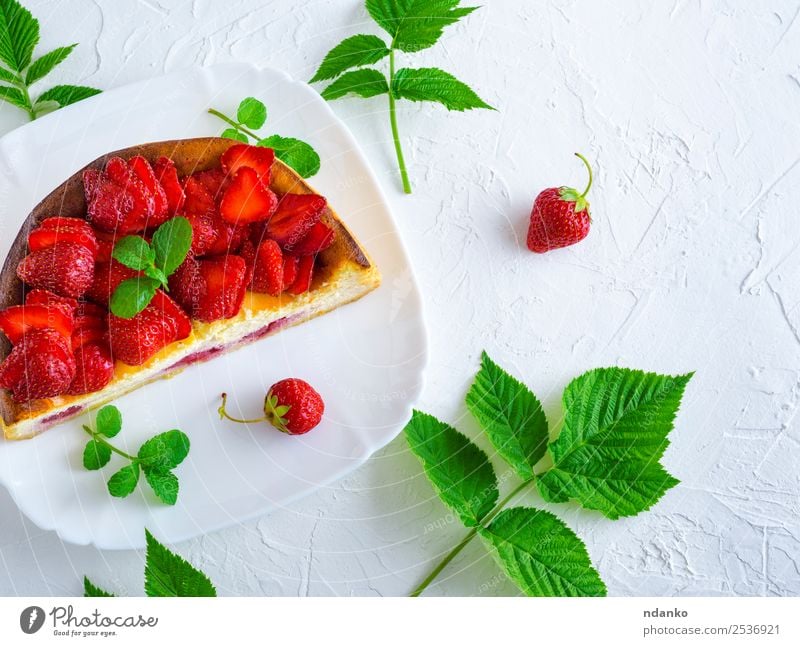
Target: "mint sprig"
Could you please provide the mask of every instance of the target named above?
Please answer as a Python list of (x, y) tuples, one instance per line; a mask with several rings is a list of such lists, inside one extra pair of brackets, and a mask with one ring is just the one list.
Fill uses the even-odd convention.
[(265, 125), (267, 118), (267, 110), (265, 104), (253, 97), (247, 97), (240, 102), (235, 119), (211, 107), (208, 112), (227, 123), (230, 127), (223, 130), (220, 136), (245, 143), (251, 143), (251, 139), (257, 146), (272, 148), (275, 152), (275, 156), (293, 169), (304, 178), (309, 178), (317, 174), (321, 166), (321, 161), (319, 155), (310, 144), (298, 139), (275, 134), (263, 137), (253, 131), (261, 129)]
[[(157, 540), (146, 528), (145, 531), (147, 545), (145, 571), (145, 592), (148, 597), (216, 597), (216, 590), (209, 578), (201, 571), (177, 554), (171, 551)], [(115, 595), (105, 591), (91, 582), (88, 577), (84, 577), (84, 597), (114, 597)]]
[(144, 273), (144, 275), (124, 280), (116, 288), (110, 299), (110, 311), (118, 317), (130, 319), (146, 308), (159, 288), (169, 291), (168, 278), (182, 264), (190, 249), (192, 241), (192, 226), (186, 218), (179, 216), (167, 221), (156, 230), (150, 243), (140, 236), (134, 235), (127, 236), (116, 242), (112, 254), (113, 258), (127, 267)]
[(100, 90), (86, 86), (58, 85), (40, 94), (35, 100), (32, 96), (32, 86), (41, 80), (69, 56), (77, 44), (59, 47), (33, 60), (34, 50), (40, 38), (40, 29), (38, 20), (24, 7), (15, 0), (0, 0), (0, 61), (6, 65), (0, 67), (0, 88), (0, 99), (24, 110), (32, 120), (59, 108), (100, 93)]
[[(478, 7), (462, 7), (459, 0), (406, 0), (402, 2), (382, 0), (366, 0), (366, 8), (372, 18), (391, 37), (388, 45), (378, 36), (361, 34), (347, 38), (329, 52), (310, 82), (333, 80), (320, 94), (327, 100), (334, 100), (352, 94), (367, 98), (388, 94), (390, 122), (403, 188), (406, 193), (412, 192), (399, 134), (395, 102), (400, 99), (439, 103), (449, 110), (495, 109), (484, 101), (467, 85), (452, 75), (438, 68), (408, 68), (396, 69), (396, 52), (414, 53), (430, 47), (437, 43), (446, 27), (475, 11)], [(377, 69), (368, 66), (379, 62), (388, 57), (388, 76)]]
[[(553, 513), (530, 507), (505, 508), (519, 493), (535, 484), (543, 498), (551, 502), (566, 502), (572, 498), (585, 508), (599, 511), (611, 519), (634, 515), (652, 507), (677, 481), (659, 464), (683, 394), (692, 374), (672, 377), (619, 368), (595, 369), (575, 379), (564, 392), (565, 419), (559, 436), (548, 444), (549, 430), (539, 399), (523, 384), (511, 376), (483, 353), (480, 369), (466, 397), (467, 406), (500, 456), (511, 466), (521, 482), (498, 504), (497, 478), (486, 453), (454, 428), (416, 410), (404, 433), (442, 500), (471, 530), (410, 595), (419, 596), (459, 552), (477, 536), (482, 537), (507, 575), (529, 596), (597, 596), (606, 594), (606, 587), (591, 562), (584, 542)], [(547, 448), (553, 466), (538, 472), (534, 470)]]
[(120, 411), (114, 406), (105, 406), (99, 410), (95, 420), (95, 430), (84, 424), (83, 429), (91, 438), (83, 451), (83, 465), (88, 470), (99, 470), (109, 463), (114, 452), (130, 462), (118, 470), (110, 478), (107, 485), (109, 493), (115, 497), (125, 497), (134, 491), (142, 473), (156, 496), (163, 502), (173, 506), (177, 501), (179, 487), (178, 478), (172, 471), (187, 457), (190, 447), (189, 438), (179, 430), (172, 430), (156, 435), (142, 444), (136, 455), (130, 455), (111, 444), (108, 439), (116, 436), (122, 429), (122, 417)]

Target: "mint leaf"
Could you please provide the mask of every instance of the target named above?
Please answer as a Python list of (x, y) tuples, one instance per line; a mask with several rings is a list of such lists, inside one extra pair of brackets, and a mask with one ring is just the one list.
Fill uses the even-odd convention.
[(26, 8), (22, 6), (15, 0), (0, 0), (0, 58), (13, 70), (20, 72), (29, 65), (35, 47), (39, 39), (39, 23)]
[(496, 450), (515, 470), (524, 481), (534, 478), (534, 467), (544, 455), (548, 440), (548, 425), (540, 402), (526, 386), (508, 374), (496, 364), (483, 351), (481, 367), (466, 397), (467, 407), (485, 431)]
[(137, 456), (145, 467), (158, 470), (168, 470), (174, 468), (182, 462), (188, 454), (190, 447), (190, 442), (188, 436), (179, 430), (171, 430), (153, 437), (146, 441), (139, 449)]
[(40, 105), (50, 101), (54, 101), (62, 107), (75, 103), (79, 101), (101, 93), (101, 91), (95, 88), (84, 86), (62, 85), (57, 85), (41, 94), (34, 105), (34, 108), (38, 110)]
[(441, 498), (461, 519), (466, 526), (475, 527), (492, 510), (498, 499), (497, 480), (493, 469), (485, 453), (455, 429), (432, 416), (415, 410), (405, 430), (406, 437), (412, 450), (423, 464), (426, 474)]
[(145, 478), (155, 494), (161, 501), (168, 505), (176, 505), (179, 489), (179, 483), (178, 479), (172, 472), (155, 469), (143, 468)]
[(319, 171), (321, 164), (320, 158), (316, 151), (307, 143), (303, 141), (278, 135), (273, 135), (259, 141), (256, 145), (273, 149), (277, 158), (291, 167), (304, 178), (312, 177)]
[(564, 392), (565, 419), (563, 428), (557, 439), (547, 447), (555, 466), (536, 480), (540, 493), (548, 501), (561, 503), (574, 498), (585, 508), (599, 511), (611, 519), (635, 515), (649, 508), (659, 500), (667, 490), (678, 483), (658, 462), (668, 445), (667, 435), (671, 430), (685, 387), (693, 374), (673, 377), (620, 368), (604, 368), (590, 371), (571, 382)]
[(249, 143), (249, 138), (238, 130), (233, 128), (226, 128), (220, 135), (220, 137), (230, 139), (244, 143)]
[(84, 576), (84, 597), (114, 597), (114, 595), (103, 590), (97, 586), (92, 583), (88, 578)]
[(27, 109), (27, 103), (23, 94), (19, 89), (0, 86), (0, 99), (18, 107), (25, 109)]
[(97, 432), (109, 438), (115, 437), (121, 431), (122, 425), (122, 415), (118, 408), (112, 405), (107, 405), (99, 410), (96, 417), (96, 428)]
[(159, 286), (159, 282), (147, 277), (134, 277), (121, 282), (112, 295), (110, 302), (111, 312), (118, 317), (128, 319), (132, 318), (147, 307)]
[(57, 48), (37, 59), (28, 69), (25, 78), (25, 84), (29, 86), (41, 79), (67, 58), (77, 45), (76, 43), (69, 46)]
[(265, 105), (260, 101), (252, 97), (246, 97), (240, 104), (237, 111), (237, 119), (239, 123), (251, 129), (256, 130), (261, 128), (265, 124), (267, 117), (267, 110)]
[(109, 493), (115, 497), (125, 497), (132, 493), (138, 482), (140, 471), (138, 463), (134, 462), (122, 468), (111, 476), (107, 484)]
[(134, 235), (123, 237), (114, 246), (112, 254), (113, 258), (122, 264), (134, 270), (141, 271), (152, 265), (155, 259), (155, 254), (149, 243), (141, 237)]
[(108, 446), (97, 440), (90, 440), (85, 447), (83, 454), (83, 466), (88, 470), (97, 470), (103, 467), (110, 461), (111, 455), (111, 450)]
[(494, 109), (480, 98), (471, 88), (448, 73), (436, 68), (425, 68), (415, 69), (405, 68), (397, 71), (394, 80), (392, 90), (395, 97), (415, 101), (423, 101), (438, 102), (451, 111), (462, 111), (479, 108)]
[(324, 59), (318, 70), (310, 82), (316, 82), (335, 78), (348, 69), (373, 64), (388, 56), (390, 52), (383, 40), (376, 36), (360, 34), (347, 38), (329, 52)]
[(166, 286), (168, 285), (168, 278), (164, 272), (154, 266), (149, 266), (144, 270), (144, 274), (148, 277), (154, 279), (152, 280), (158, 281), (161, 285)]
[(193, 231), (190, 222), (184, 217), (179, 216), (171, 219), (160, 226), (153, 235), (151, 244), (155, 254), (155, 264), (167, 276), (171, 274), (183, 263), (191, 247)]
[(606, 587), (593, 567), (584, 543), (564, 523), (551, 513), (536, 509), (519, 507), (502, 510), (487, 528), (479, 528), (478, 532), (492, 548), (499, 563), (508, 576), (529, 596), (606, 596)]
[(375, 69), (363, 69), (345, 73), (321, 92), (323, 98), (330, 101), (343, 97), (351, 93), (367, 98), (388, 93), (388, 86), (385, 77)]
[(216, 597), (216, 591), (213, 585), (206, 575), (194, 567), (181, 557), (169, 550), (155, 539), (149, 531), (145, 529), (147, 544), (146, 564), (145, 573), (145, 591), (148, 597)]
[(477, 7), (459, 7), (460, 0), (366, 0), (366, 8), (372, 17), (392, 38), (392, 47), (408, 52), (415, 52), (432, 46), (439, 40), (445, 27), (450, 25), (477, 9)]

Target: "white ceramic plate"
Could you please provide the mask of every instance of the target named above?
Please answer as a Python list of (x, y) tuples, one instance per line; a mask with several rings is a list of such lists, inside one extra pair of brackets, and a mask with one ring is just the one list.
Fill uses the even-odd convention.
[[(299, 137), (313, 144), (322, 157), (322, 171), (310, 181), (327, 198), (375, 260), (383, 275), (383, 286), (356, 303), (212, 361), (192, 367), (172, 379), (156, 382), (116, 401), (124, 417), (123, 432), (115, 439), (135, 451), (147, 436), (176, 427), (191, 438), (191, 453), (178, 470), (181, 491), (175, 508), (160, 504), (144, 482), (126, 499), (110, 498), (104, 483), (125, 462), (116, 457), (101, 472), (86, 472), (80, 463), (86, 437), (80, 425), (93, 421), (93, 412), (23, 442), (0, 441), (0, 478), (22, 511), (40, 527), (54, 530), (66, 541), (109, 549), (142, 548), (145, 526), (166, 542), (177, 542), (270, 512), (352, 471), (400, 432), (420, 391), (427, 354), (426, 335), (417, 285), (387, 203), (354, 138), (314, 90), (278, 71), (233, 64), (176, 73), (107, 92), (25, 126), (0, 139), (0, 260), (4, 258), (21, 223), (38, 201), (78, 169), (104, 153), (140, 143), (218, 134), (223, 124), (205, 112), (210, 105), (234, 113), (240, 99), (252, 95), (266, 102), (270, 114), (265, 132)], [(306, 436), (288, 437), (263, 424), (243, 426), (220, 420), (216, 412), (222, 391), (230, 393), (234, 413), (258, 417), (267, 386), (290, 375), (308, 380), (323, 394), (327, 410), (322, 424)]]

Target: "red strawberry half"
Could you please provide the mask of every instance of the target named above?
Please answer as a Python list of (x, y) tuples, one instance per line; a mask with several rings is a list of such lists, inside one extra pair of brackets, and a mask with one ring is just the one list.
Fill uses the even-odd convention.
[(170, 291), (179, 303), (190, 315), (192, 319), (208, 322), (235, 316), (239, 311), (243, 300), (246, 287), (245, 281), (247, 273), (245, 260), (241, 256), (230, 255), (223, 257), (208, 258), (200, 260), (189, 259), (169, 278)]
[(61, 306), (40, 304), (29, 304), (10, 307), (0, 312), (0, 329), (8, 338), (12, 344), (17, 344), (30, 330), (45, 329), (51, 329), (57, 332), (66, 340), (70, 339), (74, 324), (73, 316)]
[(306, 255), (299, 258), (296, 278), (292, 284), (287, 287), (286, 291), (292, 294), (297, 295), (303, 294), (309, 290), (312, 282), (315, 256), (311, 255)]
[(121, 282), (129, 278), (133, 278), (141, 273), (127, 267), (112, 258), (109, 262), (97, 264), (92, 284), (86, 294), (87, 298), (102, 305), (107, 306), (113, 293)]
[(240, 168), (246, 167), (255, 171), (259, 179), (268, 187), (270, 180), (270, 173), (275, 157), (273, 149), (245, 144), (235, 144), (223, 153), (220, 160), (223, 172), (230, 177), (234, 176)]
[(94, 256), (88, 248), (80, 244), (69, 242), (57, 242), (51, 247), (34, 251), (21, 261), (17, 268), (17, 276), (31, 287), (44, 289), (62, 296), (78, 298), (88, 290), (94, 278)]
[(75, 350), (74, 354), (76, 366), (75, 375), (65, 393), (71, 395), (79, 395), (99, 391), (110, 383), (114, 375), (114, 364), (109, 347), (105, 341), (86, 342)]
[(253, 262), (253, 272), (252, 287), (253, 291), (278, 296), (283, 290), (283, 278), (284, 268), (283, 255), (279, 246), (275, 241), (268, 239), (262, 242), (256, 250)]
[(220, 205), (220, 213), (223, 219), (232, 224), (245, 224), (267, 220), (274, 212), (278, 202), (277, 197), (260, 179), (256, 171), (247, 166), (242, 166), (237, 170), (223, 196)]
[(172, 160), (166, 157), (160, 157), (157, 161), (154, 167), (154, 171), (156, 178), (163, 189), (167, 200), (168, 212), (170, 216), (176, 215), (182, 207), (185, 199), (184, 191), (179, 180), (176, 168)]
[(93, 230), (86, 221), (75, 218), (56, 217), (43, 220), (29, 235), (28, 242), (30, 251), (36, 251), (49, 248), (60, 242), (70, 242), (83, 245), (92, 252), (93, 257), (97, 257), (98, 249), (98, 243)]
[(0, 387), (10, 390), (15, 401), (26, 402), (31, 400), (56, 396), (65, 393), (75, 376), (76, 364), (67, 340), (58, 332), (52, 329), (37, 329), (27, 332), (0, 366)]
[(287, 252), (297, 255), (301, 255), (316, 254), (322, 252), (333, 244), (335, 237), (335, 231), (322, 222), (318, 222), (311, 227), (302, 240), (288, 248), (286, 248)]
[(303, 240), (312, 228), (318, 223), (327, 203), (324, 197), (312, 194), (307, 195), (287, 194), (280, 199), (277, 209), (269, 220), (265, 228), (265, 235), (274, 240), (285, 250), (289, 251)]
[(153, 211), (147, 223), (148, 228), (157, 227), (164, 223), (169, 217), (169, 204), (165, 190), (159, 182), (150, 163), (143, 156), (135, 156), (129, 160), (128, 165), (134, 176), (140, 180), (148, 195), (153, 201)]

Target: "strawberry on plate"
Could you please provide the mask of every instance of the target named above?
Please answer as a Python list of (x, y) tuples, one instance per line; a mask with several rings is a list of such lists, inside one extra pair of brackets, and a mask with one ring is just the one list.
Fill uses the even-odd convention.
[(225, 174), (230, 177), (234, 176), (240, 168), (246, 167), (255, 171), (259, 179), (268, 187), (270, 180), (270, 172), (275, 159), (274, 149), (242, 144), (234, 144), (220, 157), (221, 167)]
[(31, 330), (44, 329), (51, 329), (57, 332), (67, 341), (71, 338), (74, 325), (74, 320), (72, 314), (65, 310), (63, 306), (40, 304), (33, 304), (12, 306), (0, 312), (0, 328), (13, 345), (17, 343)]
[(245, 261), (240, 255), (226, 255), (228, 256), (199, 259), (188, 258), (170, 278), (169, 282), (170, 292), (185, 311), (195, 320), (210, 322), (235, 316), (239, 311), (245, 295), (247, 270)]
[(278, 201), (276, 196), (259, 178), (257, 172), (248, 166), (240, 166), (226, 189), (220, 203), (220, 213), (223, 219), (232, 224), (247, 224), (269, 219), (275, 211)]
[(28, 331), (14, 347), (0, 366), (0, 387), (10, 390), (15, 401), (22, 403), (36, 399), (52, 397), (62, 394), (68, 389), (75, 375), (76, 364), (67, 340), (56, 330), (46, 328)]
[(264, 234), (277, 242), (285, 250), (291, 252), (292, 248), (300, 243), (314, 226), (318, 223), (327, 203), (324, 197), (314, 194), (286, 194), (281, 198), (277, 208), (267, 223), (264, 229)]
[(17, 268), (17, 274), (20, 279), (31, 287), (44, 289), (65, 297), (80, 298), (90, 287), (94, 277), (94, 255), (85, 245), (71, 242), (57, 242), (53, 246), (32, 252), (21, 261)]

